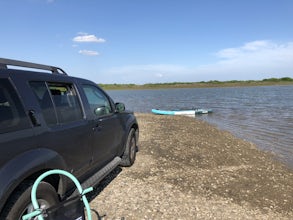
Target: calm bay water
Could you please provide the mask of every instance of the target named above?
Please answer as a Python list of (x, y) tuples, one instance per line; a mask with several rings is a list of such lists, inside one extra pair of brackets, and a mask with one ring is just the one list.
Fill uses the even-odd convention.
[(174, 109), (207, 108), (212, 108), (214, 112), (208, 115), (195, 116), (201, 119), (228, 131), (241, 138), (257, 144), (260, 149), (273, 152), (284, 162), (293, 168), (293, 86), (268, 86), (266, 87), (248, 87), (226, 88), (201, 88), (179, 89), (147, 90), (121, 90), (117, 91), (111, 90), (107, 91), (113, 98), (117, 102), (121, 102), (125, 103), (127, 108), (135, 112), (150, 113), (152, 108), (156, 108), (169, 110)]

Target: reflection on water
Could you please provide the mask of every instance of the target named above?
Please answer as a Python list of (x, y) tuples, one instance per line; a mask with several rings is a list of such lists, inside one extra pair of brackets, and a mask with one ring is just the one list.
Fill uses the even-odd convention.
[(202, 88), (180, 89), (150, 90), (131, 90), (107, 91), (113, 98), (116, 101), (124, 102), (128, 108), (136, 112), (145, 112), (150, 113), (152, 108), (167, 109), (213, 108), (214, 114), (198, 116), (201, 119), (233, 133), (237, 136), (257, 144), (261, 149), (271, 151), (275, 153), (284, 161), (293, 168), (293, 86), (268, 86), (266, 87), (250, 87), (228, 88)]

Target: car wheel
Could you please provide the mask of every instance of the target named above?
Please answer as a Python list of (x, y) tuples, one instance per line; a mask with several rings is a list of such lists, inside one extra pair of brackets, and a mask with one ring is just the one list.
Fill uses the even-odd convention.
[[(6, 220), (21, 220), (23, 215), (24, 215), (33, 211), (33, 207), (31, 203), (31, 191), (33, 183), (33, 182), (29, 181), (22, 184), (21, 184), (17, 191), (12, 195), (5, 208), (4, 207), (4, 212), (7, 212), (4, 215)], [(40, 208), (47, 208), (52, 206), (58, 203), (59, 201), (58, 196), (53, 186), (48, 183), (44, 182), (40, 182), (37, 189), (37, 198)]]
[(129, 133), (127, 139), (125, 147), (125, 149), (124, 153), (122, 157), (122, 160), (120, 164), (122, 166), (130, 167), (129, 166), (133, 165), (134, 162), (136, 157), (137, 148), (136, 143), (135, 130), (136, 129), (132, 128)]

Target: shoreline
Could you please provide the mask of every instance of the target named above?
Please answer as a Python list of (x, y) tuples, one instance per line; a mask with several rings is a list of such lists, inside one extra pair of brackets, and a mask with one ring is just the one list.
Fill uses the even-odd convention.
[(105, 219), (154, 219), (282, 219), (293, 219), (292, 209), (293, 205), (292, 197), (293, 193), (293, 171), (277, 160), (271, 154), (261, 151), (253, 144), (238, 138), (229, 133), (198, 119), (191, 120), (183, 116), (165, 116), (142, 113), (136, 113), (140, 128), (140, 147), (135, 164), (129, 168), (123, 168), (118, 172), (107, 177), (99, 186), (101, 190), (91, 203), (91, 208), (106, 214)]
[(243, 82), (239, 81), (235, 82), (234, 81), (228, 82), (221, 82), (217, 81), (213, 82), (207, 82), (175, 83), (163, 83), (145, 84), (141, 85), (133, 84), (99, 84), (99, 86), (105, 90), (138, 90), (159, 89), (174, 89), (179, 88), (177, 89), (184, 88), (213, 88), (242, 87), (247, 87), (268, 86), (292, 86), (293, 84), (293, 80), (291, 81), (280, 81), (276, 82), (272, 81), (251, 81)]

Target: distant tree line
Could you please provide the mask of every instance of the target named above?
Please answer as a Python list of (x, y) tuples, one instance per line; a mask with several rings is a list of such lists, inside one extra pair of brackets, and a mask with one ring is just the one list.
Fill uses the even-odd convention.
[(280, 82), (285, 81), (289, 82), (293, 81), (293, 79), (289, 77), (284, 77), (282, 78), (274, 78), (264, 79), (261, 81), (268, 82)]
[(159, 88), (157, 89), (164, 88), (182, 88), (203, 87), (215, 87), (220, 86), (218, 87), (227, 86), (247, 86), (254, 85), (252, 86), (263, 85), (284, 84), (293, 84), (293, 79), (289, 77), (283, 77), (281, 78), (271, 78), (260, 80), (237, 80), (223, 81), (213, 80), (209, 81), (193, 82), (177, 82), (155, 83), (149, 83), (141, 85), (133, 84), (99, 84), (102, 88), (106, 90), (117, 89), (154, 89)]

